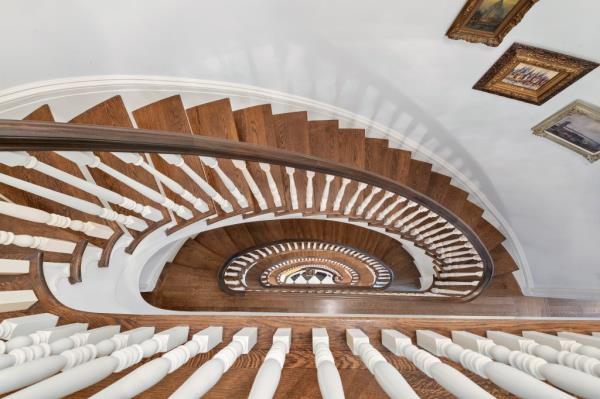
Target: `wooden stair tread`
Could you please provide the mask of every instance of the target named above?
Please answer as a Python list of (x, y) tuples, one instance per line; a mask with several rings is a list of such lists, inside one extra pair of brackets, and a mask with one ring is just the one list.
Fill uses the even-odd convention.
[[(309, 137), (310, 155), (337, 162), (341, 161), (341, 152), (340, 148), (341, 142), (341, 135), (338, 128), (338, 120), (317, 120), (315, 121), (309, 121)], [(320, 205), (326, 185), (326, 175), (317, 172), (313, 180), (314, 189), (313, 194), (313, 213), (320, 212)], [(331, 211), (331, 205), (341, 185), (341, 178), (335, 177), (330, 183), (326, 208), (323, 213)]]
[(503, 245), (498, 245), (490, 251), (490, 254), (494, 263), (494, 276), (498, 276), (513, 272), (519, 270), (519, 269), (515, 261)]
[[(147, 105), (132, 112), (138, 127), (142, 129), (151, 129), (174, 133), (193, 134), (188, 122), (186, 112), (180, 96), (175, 95)], [(203, 213), (194, 208), (191, 204), (173, 192), (168, 187), (164, 187), (166, 195), (175, 202), (183, 205), (192, 211), (196, 220), (216, 213), (215, 205), (210, 197), (189, 177), (179, 168), (166, 162), (157, 154), (151, 154), (150, 156), (156, 169), (179, 183), (197, 198), (201, 198), (208, 206), (209, 210)], [(187, 165), (206, 181), (206, 176), (203, 166), (198, 156), (184, 156)], [(184, 224), (184, 220), (175, 215), (178, 223)]]
[[(306, 112), (293, 112), (273, 115), (273, 126), (277, 140), (277, 147), (285, 150), (303, 154), (310, 154), (310, 149), (308, 120)], [(293, 176), (296, 189), (298, 205), (298, 211), (302, 212), (307, 210), (306, 205), (306, 189), (308, 182), (306, 171), (302, 170), (295, 170)], [(292, 204), (289, 177), (284, 177), (285, 190), (287, 195), (287, 203), (291, 209)]]
[[(233, 113), (229, 99), (227, 98), (203, 104), (190, 108), (186, 110), (192, 133), (196, 135), (206, 136), (236, 141), (240, 141), (237, 130)], [(224, 173), (229, 177), (236, 187), (248, 201), (249, 207), (243, 208), (245, 212), (250, 212), (254, 210), (252, 198), (252, 194), (242, 174), (233, 164), (231, 160), (227, 159), (218, 159), (219, 166)], [(208, 167), (204, 167), (208, 182), (238, 211), (242, 209), (235, 198), (226, 187), (217, 173)], [(224, 212), (219, 212), (223, 216)]]
[[(277, 148), (277, 135), (275, 131), (271, 109), (271, 105), (265, 104), (241, 109), (234, 111), (234, 117), (240, 141), (248, 143), (273, 147)], [(275, 207), (274, 198), (268, 184), (266, 175), (260, 168), (258, 163), (254, 162), (248, 162), (248, 168), (255, 180), (261, 192), (267, 203), (267, 210), (287, 210), (287, 197), (285, 193), (284, 177), (285, 173), (282, 167), (275, 165), (271, 165), (271, 172), (282, 202), (282, 207)], [(258, 204), (256, 204), (255, 209), (259, 209)]]
[(410, 168), (408, 182), (407, 181), (408, 186), (419, 192), (424, 193), (426, 192), (428, 188), (432, 165), (429, 163), (413, 159), (411, 159), (410, 164)]
[(481, 218), (478, 223), (474, 230), (481, 240), (488, 251), (493, 249), (502, 243), (505, 239), (504, 235), (497, 229), (483, 218)]
[[(125, 105), (121, 97), (117, 95), (102, 102), (87, 110), (70, 120), (69, 123), (99, 125), (130, 128), (133, 127)], [(164, 219), (169, 220), (170, 216), (167, 209), (162, 207), (161, 204), (153, 202), (141, 194), (102, 171), (95, 168), (88, 168), (94, 180), (100, 185), (144, 205), (149, 204), (162, 212)], [(134, 179), (140, 183), (153, 190), (158, 191), (159, 189), (153, 176), (144, 170), (136, 166), (125, 163), (109, 152), (104, 151), (94, 153), (105, 164), (126, 175)], [(119, 212), (132, 215), (139, 217), (140, 216), (126, 209), (120, 208)]]
[(450, 177), (436, 172), (432, 172), (429, 181), (429, 185), (425, 194), (434, 200), (439, 203), (443, 203), (451, 183), (451, 179)]

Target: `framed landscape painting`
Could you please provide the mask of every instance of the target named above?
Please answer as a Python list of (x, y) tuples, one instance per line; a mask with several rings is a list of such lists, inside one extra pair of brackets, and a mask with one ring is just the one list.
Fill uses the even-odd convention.
[(498, 46), (506, 35), (515, 25), (519, 23), (525, 14), (533, 5), (537, 0), (468, 0), (467, 2), (449, 29), (446, 34), (449, 38), (481, 43), (491, 46)]
[(572, 103), (536, 126), (532, 128), (534, 134), (547, 138), (572, 150), (582, 155), (592, 163), (600, 158), (600, 108), (579, 100)]
[(597, 67), (597, 63), (538, 48), (516, 43), (510, 47), (473, 87), (475, 89), (526, 102), (537, 105), (542, 104)]

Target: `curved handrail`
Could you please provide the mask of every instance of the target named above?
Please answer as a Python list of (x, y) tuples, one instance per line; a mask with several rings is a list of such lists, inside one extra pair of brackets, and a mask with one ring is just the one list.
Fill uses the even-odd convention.
[(480, 257), (483, 265), (483, 276), (478, 286), (469, 294), (458, 299), (468, 301), (475, 299), (492, 280), (494, 266), (491, 256), (481, 240), (471, 228), (452, 212), (434, 200), (398, 182), (374, 173), (312, 156), (264, 146), (197, 135), (191, 135), (153, 130), (51, 122), (0, 120), (0, 151), (30, 150), (35, 151), (45, 150), (50, 151), (60, 150), (67, 151), (97, 151), (166, 153), (207, 156), (268, 163), (323, 173), (359, 181), (375, 186), (404, 197), (433, 211), (448, 221), (466, 237)]

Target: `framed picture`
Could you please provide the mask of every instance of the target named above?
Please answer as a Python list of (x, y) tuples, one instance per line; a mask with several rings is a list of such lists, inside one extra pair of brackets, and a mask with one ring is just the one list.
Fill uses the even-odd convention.
[(506, 35), (515, 25), (519, 23), (525, 14), (538, 0), (468, 0), (467, 2), (449, 29), (446, 34), (451, 39), (464, 40), (471, 42), (483, 43), (489, 46), (498, 46)]
[(516, 43), (509, 48), (473, 87), (475, 89), (526, 102), (537, 105), (542, 104), (597, 67), (597, 63), (538, 48)]
[(547, 138), (572, 150), (582, 155), (592, 163), (600, 158), (600, 108), (596, 106), (577, 100), (532, 128), (535, 135)]

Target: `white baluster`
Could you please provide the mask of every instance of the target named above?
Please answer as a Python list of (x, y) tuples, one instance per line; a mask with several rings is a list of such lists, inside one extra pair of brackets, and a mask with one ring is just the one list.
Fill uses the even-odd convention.
[(275, 207), (282, 207), (282, 201), (278, 189), (271, 172), (271, 165), (266, 163), (259, 163), (259, 167), (265, 174), (267, 178), (267, 182), (272, 196)]
[(312, 344), (317, 370), (317, 374), (320, 391), (323, 399), (345, 399), (342, 383), (332, 354), (329, 348), (329, 338), (325, 328), (312, 328)]
[(431, 288), (431, 292), (436, 294), (453, 295), (465, 296), (472, 292), (472, 290), (457, 290), (445, 289), (437, 288), (433, 287), (435, 288)]
[(0, 214), (36, 223), (42, 223), (50, 226), (68, 229), (81, 232), (89, 236), (105, 239), (110, 238), (114, 233), (112, 229), (108, 226), (92, 222), (85, 222), (77, 220), (73, 220), (67, 217), (48, 212), (38, 209), (7, 202), (0, 201)]
[(25, 248), (32, 248), (44, 251), (71, 254), (75, 248), (76, 244), (74, 242), (37, 236), (25, 235), (19, 235), (9, 232), (0, 230), (0, 245), (13, 245)]
[(395, 201), (394, 201), (389, 205), (381, 212), (377, 216), (376, 220), (380, 221), (384, 219), (393, 209), (401, 203), (408, 201), (406, 200), (408, 199), (398, 196)]
[(370, 192), (368, 195), (362, 202), (358, 208), (356, 212), (357, 216), (361, 216), (364, 212), (367, 207), (372, 200), (374, 196), (382, 190), (381, 188), (377, 187), (372, 187)]
[(435, 229), (426, 232), (416, 237), (418, 241), (424, 240), (425, 243), (429, 244), (439, 240), (454, 233), (459, 234), (459, 230), (453, 229), (453, 232), (442, 234), (437, 237), (437, 234), (445, 230), (449, 229), (454, 227), (449, 223), (445, 223), (445, 224)]
[(294, 177), (295, 169), (290, 167), (286, 167), (285, 169), (288, 176), (289, 182), (289, 186), (290, 194), (292, 209), (295, 210), (299, 209), (299, 207), (297, 191), (296, 185)]
[(26, 152), (18, 151), (12, 152), (3, 152), (0, 162), (10, 167), (22, 166), (28, 169), (32, 169), (61, 181), (72, 186), (87, 192), (105, 201), (118, 205), (141, 215), (145, 218), (154, 221), (162, 220), (163, 214), (154, 208), (149, 206), (145, 206), (136, 202), (117, 193), (83, 179), (77, 177), (39, 161), (36, 157), (30, 155)]
[(375, 377), (378, 383), (390, 398), (397, 398), (418, 399), (419, 397), (414, 391), (404, 378), (369, 342), (369, 338), (359, 329), (346, 329), (346, 341), (353, 354), (359, 356), (364, 364)]
[(127, 227), (137, 231), (144, 231), (148, 226), (146, 222), (134, 216), (124, 215), (118, 213), (110, 209), (101, 207), (93, 203), (71, 196), (22, 180), (0, 173), (0, 182), (21, 190), (31, 193), (85, 213), (96, 216), (111, 221), (115, 221), (123, 224)]
[(210, 360), (204, 364), (187, 379), (170, 397), (172, 399), (181, 399), (200, 398), (214, 386), (229, 369), (241, 354), (246, 354), (253, 348), (256, 343), (257, 335), (257, 329), (254, 327), (245, 327), (233, 336), (232, 342), (222, 349)]
[[(36, 331), (55, 327), (58, 321), (58, 317), (50, 313), (39, 313), (41, 314), (36, 314), (4, 319), (0, 324), (0, 339), (4, 339), (6, 340), (33, 333)], [(13, 348), (8, 348), (8, 350), (15, 349)]]
[(207, 182), (190, 167), (185, 162), (183, 156), (176, 154), (158, 154), (168, 163), (178, 167), (188, 176), (216, 203), (220, 206), (223, 211), (229, 213), (233, 211), (232, 205), (225, 199)]
[(242, 172), (243, 176), (258, 204), (260, 209), (263, 210), (267, 210), (267, 203), (258, 186), (248, 169), (245, 161), (239, 160), (232, 160), (233, 165)]
[(307, 180), (306, 195), (306, 208), (311, 209), (313, 206), (313, 198), (314, 194), (313, 181), (315, 176), (315, 172), (311, 171), (306, 171)]
[(446, 266), (440, 269), (443, 271), (447, 271), (458, 270), (476, 268), (483, 268), (483, 264), (482, 262), (478, 262), (478, 263), (467, 264), (457, 265)]
[(334, 180), (335, 176), (331, 175), (326, 175), (325, 178), (325, 186), (324, 186), (321, 198), (320, 205), (320, 209), (319, 207), (320, 212), (324, 212), (326, 210), (328, 201), (331, 182)]
[(407, 223), (414, 218), (424, 212), (425, 212), (429, 211), (424, 207), (419, 205), (416, 210), (410, 213), (406, 216), (395, 223), (394, 225), (396, 228), (405, 227), (401, 230), (404, 232), (407, 231), (412, 227), (405, 226), (406, 222)]
[[(521, 342), (531, 341), (522, 337), (495, 331), (489, 331), (487, 339), (465, 331), (453, 331), (453, 341), (465, 346), (470, 345), (478, 351), (501, 363), (509, 364), (516, 369), (523, 371), (540, 380), (547, 380), (556, 387), (584, 398), (600, 398), (600, 379), (571, 368), (555, 364), (550, 364), (544, 359), (521, 351)], [(501, 344), (507, 344), (511, 346), (512, 350), (506, 346)]]
[(440, 273), (439, 276), (441, 278), (449, 278), (470, 277), (482, 277), (483, 273), (484, 272), (480, 271), (478, 272), (460, 272), (444, 273)]
[[(0, 312), (22, 311), (27, 309), (37, 302), (37, 298), (33, 290), (13, 290), (9, 291), (0, 291)], [(2, 353), (6, 350), (4, 342), (0, 346), (0, 353)]]
[[(186, 341), (188, 326), (178, 326), (155, 334), (152, 338), (141, 341), (141, 337), (147, 338), (150, 331), (150, 337), (154, 328), (144, 327), (128, 332), (129, 334), (118, 334), (109, 341), (103, 341), (96, 345), (86, 345), (81, 348), (73, 349), (73, 351), (90, 347), (103, 350), (101, 357), (95, 358), (96, 354), (92, 353), (90, 358), (83, 359), (83, 363), (44, 380), (9, 396), (15, 398), (63, 397), (83, 389), (100, 381), (113, 373), (125, 369), (154, 354), (167, 351)], [(55, 357), (41, 360), (49, 360)]]
[(195, 196), (178, 183), (169, 177), (155, 169), (154, 167), (147, 163), (142, 155), (135, 153), (124, 153), (116, 152), (112, 154), (122, 161), (126, 163), (138, 166), (142, 168), (151, 174), (163, 184), (176, 194), (193, 205), (198, 210), (201, 212), (207, 212), (209, 209), (207, 203), (200, 198), (195, 197)]
[(419, 206), (418, 204), (412, 201), (408, 201), (408, 203), (404, 207), (393, 213), (390, 217), (385, 220), (384, 225), (387, 226), (391, 224), (402, 214), (406, 212), (408, 210)]
[(256, 376), (249, 395), (249, 399), (271, 399), (274, 395), (278, 385), (287, 353), (289, 353), (291, 342), (291, 328), (278, 328), (273, 337), (273, 344), (266, 356)]
[(0, 258), (0, 275), (20, 275), (29, 273), (30, 261), (26, 259), (4, 259)]
[(523, 336), (531, 341), (530, 343), (522, 344), (524, 351), (542, 358), (551, 363), (556, 363), (579, 370), (592, 375), (600, 376), (600, 360), (594, 356), (600, 352), (600, 349), (594, 347), (583, 345), (573, 340), (549, 334), (533, 331), (523, 331)]
[(444, 223), (445, 221), (442, 217), (438, 217), (438, 218), (431, 222), (418, 228), (414, 229), (410, 232), (412, 236), (416, 236), (419, 240), (421, 239), (417, 237), (420, 237), (421, 233), (440, 223)]
[(395, 330), (384, 329), (382, 331), (382, 344), (396, 356), (402, 356), (408, 359), (420, 370), (429, 377), (432, 378), (449, 392), (460, 399), (493, 399), (494, 397), (463, 374), (452, 367), (442, 362), (436, 357), (412, 344), (411, 339)]
[(60, 155), (83, 167), (95, 168), (100, 170), (149, 199), (176, 213), (177, 215), (186, 220), (191, 219), (193, 215), (189, 209), (181, 205), (177, 204), (163, 195), (159, 192), (154, 190), (107, 165), (102, 162), (100, 158), (91, 152), (56, 151)]
[(386, 200), (390, 198), (394, 195), (392, 192), (386, 191), (380, 200), (373, 205), (367, 213), (366, 218), (367, 219), (371, 219), (379, 208), (381, 207)]
[[(600, 337), (577, 333), (569, 332), (558, 332), (558, 336), (574, 340), (587, 347), (593, 347), (600, 350)], [(598, 352), (592, 351), (594, 352), (582, 353), (578, 351), (578, 353), (584, 354), (600, 359)]]
[(351, 181), (350, 179), (346, 178), (342, 178), (342, 183), (340, 189), (339, 189), (333, 204), (333, 211), (339, 211), (341, 206), (341, 203), (343, 199), (347, 186)]
[(344, 211), (344, 215), (349, 215), (351, 212), (359, 196), (364, 190), (367, 186), (367, 185), (368, 184), (360, 182), (362, 183), (358, 183), (358, 185), (357, 189), (352, 196), (350, 200), (346, 206)]
[(211, 350), (222, 341), (222, 327), (209, 327), (196, 333), (190, 341), (171, 350), (160, 357), (144, 364), (101, 391), (91, 397), (95, 399), (124, 398), (129, 398), (134, 397), (160, 382), (162, 379), (182, 366), (193, 357), (200, 353), (206, 353)]
[(451, 339), (429, 330), (417, 330), (417, 344), (434, 355), (448, 358), (483, 378), (488, 379), (501, 388), (520, 398), (527, 399), (574, 399), (573, 397), (517, 369), (502, 363), (497, 362), (471, 349), (466, 349), (457, 343), (453, 343)]
[(17, 365), (17, 366), (40, 358), (49, 356), (52, 352), (51, 344), (58, 340), (65, 338), (77, 333), (87, 330), (87, 323), (73, 323), (36, 331), (26, 336), (17, 337), (7, 342), (8, 352), (7, 354), (0, 355), (0, 370)]
[(401, 232), (406, 233), (407, 233), (417, 226), (429, 219), (437, 216), (434, 212), (430, 211), (426, 213), (426, 215), (409, 223), (402, 228)]
[(446, 241), (442, 241), (438, 243), (428, 246), (429, 249), (436, 249), (458, 243), (464, 244), (468, 241), (466, 237), (462, 236), (460, 236), (456, 238), (451, 240)]
[(201, 161), (207, 166), (215, 171), (225, 186), (236, 200), (236, 201), (241, 208), (247, 208), (249, 205), (248, 201), (245, 196), (241, 193), (234, 183), (220, 167), (218, 161), (214, 158), (210, 157), (200, 156)]
[(435, 285), (438, 286), (477, 286), (480, 282), (479, 280), (473, 281), (441, 281), (437, 280), (439, 281), (435, 281)]

